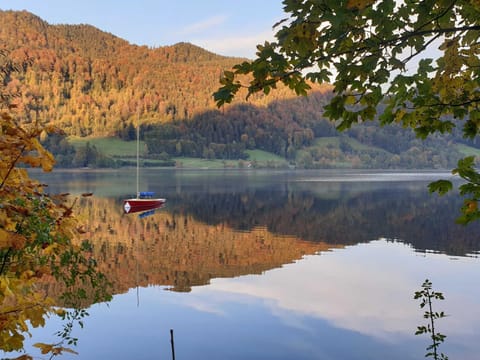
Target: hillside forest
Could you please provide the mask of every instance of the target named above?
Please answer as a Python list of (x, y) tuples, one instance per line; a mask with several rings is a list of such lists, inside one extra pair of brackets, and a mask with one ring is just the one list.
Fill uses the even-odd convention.
[[(254, 95), (247, 100), (240, 95), (233, 104), (216, 109), (212, 94), (218, 89), (220, 74), (243, 59), (220, 56), (188, 43), (154, 48), (133, 45), (124, 40), (88, 25), (51, 25), (31, 13), (0, 10), (0, 47), (18, 67), (4, 75), (4, 85), (10, 94), (21, 94), (14, 99), (20, 117), (26, 122), (52, 123), (61, 127), (65, 134), (43, 137), (42, 142), (56, 157), (58, 167), (113, 167), (131, 164), (131, 159), (106, 153), (94, 144), (94, 139), (107, 138), (135, 142), (137, 125), (145, 148), (142, 155), (155, 165), (174, 166), (183, 157), (249, 161), (249, 150), (261, 150), (286, 159), (282, 166), (305, 168), (450, 168), (464, 155), (480, 155), (480, 143), (463, 139), (460, 132), (434, 136), (425, 141), (416, 138), (413, 132), (398, 125), (380, 126), (377, 121), (360, 124), (340, 134), (334, 124), (323, 117), (323, 107), (332, 95), (330, 85), (314, 86), (307, 97), (297, 98), (290, 89), (280, 87), (268, 95)], [(84, 138), (83, 146), (73, 146), (72, 138)]]

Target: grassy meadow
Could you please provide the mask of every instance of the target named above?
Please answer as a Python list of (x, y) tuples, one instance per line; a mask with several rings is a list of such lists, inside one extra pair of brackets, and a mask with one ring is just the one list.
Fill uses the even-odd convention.
[[(175, 157), (171, 158), (176, 162), (176, 167), (189, 168), (206, 168), (210, 169), (233, 168), (264, 167), (284, 167), (288, 166), (288, 162), (283, 158), (271, 153), (259, 150), (247, 150), (250, 159), (244, 160), (205, 159), (186, 157)], [(73, 146), (77, 147), (85, 146), (88, 142), (90, 146), (95, 146), (97, 150), (106, 155), (121, 160), (128, 160), (132, 161), (136, 156), (136, 141), (124, 141), (117, 138), (109, 137), (94, 137), (86, 138), (72, 137), (68, 140)], [(160, 163), (160, 160), (149, 159), (142, 159), (142, 155), (145, 148), (145, 143), (140, 140), (139, 145), (141, 159), (150, 166), (155, 166), (156, 162)]]
[[(173, 157), (172, 159), (179, 168), (219, 169), (224, 168), (285, 168), (289, 166), (288, 161), (280, 156), (261, 150), (247, 150), (246, 152), (250, 157), (246, 160), (234, 160), (208, 159), (185, 157)], [(70, 137), (69, 142), (76, 147), (85, 146), (87, 142), (92, 146), (94, 146), (102, 153), (117, 160), (123, 160), (133, 164), (136, 156), (136, 141), (124, 141), (117, 138), (109, 137), (96, 137), (86, 138)], [(327, 149), (340, 149), (341, 145), (342, 140), (352, 149), (358, 151), (369, 151), (379, 153), (387, 153), (383, 149), (362, 144), (356, 140), (351, 138), (329, 137), (323, 137), (315, 140), (310, 147), (297, 151), (297, 160), (303, 157), (310, 151), (315, 148), (321, 151)], [(152, 167), (161, 166), (164, 162), (160, 160), (150, 159), (146, 159), (141, 155), (146, 151), (144, 142), (140, 141), (139, 145), (140, 151), (140, 157), (146, 166)], [(475, 156), (480, 157), (480, 150), (463, 144), (456, 144), (456, 149), (465, 156)], [(338, 159), (334, 165), (339, 168), (352, 168), (352, 163)]]

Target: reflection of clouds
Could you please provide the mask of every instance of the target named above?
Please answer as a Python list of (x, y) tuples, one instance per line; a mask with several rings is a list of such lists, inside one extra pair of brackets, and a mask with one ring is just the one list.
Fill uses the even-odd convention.
[[(405, 355), (412, 351), (416, 355), (407, 358), (419, 358), (428, 343), (427, 337), (414, 337), (414, 331), (423, 321), (418, 301), (413, 300), (413, 294), (426, 277), (432, 279), (435, 290), (444, 292), (447, 300), (437, 303), (435, 310), (444, 310), (450, 317), (440, 320), (438, 330), (448, 336), (441, 350), (455, 359), (476, 359), (478, 354), (478, 341), (480, 314), (477, 304), (480, 293), (478, 286), (479, 259), (460, 258), (453, 261), (442, 255), (431, 254), (420, 255), (404, 244), (375, 241), (368, 244), (358, 245), (307, 257), (295, 263), (257, 275), (212, 280), (211, 285), (194, 287), (190, 293), (166, 291), (169, 286), (156, 286), (134, 289), (125, 294), (115, 296), (107, 311), (105, 304), (96, 304), (88, 310), (91, 316), (86, 319), (86, 329), (79, 332), (81, 359), (101, 358), (139, 358), (135, 352), (150, 351), (159, 347), (158, 330), (174, 329), (183, 343), (182, 352), (193, 348), (201, 354), (199, 342), (210, 343), (213, 337), (232, 333), (238, 338), (227, 339), (218, 346), (230, 347), (242, 341), (241, 337), (247, 333), (249, 341), (255, 342), (255, 338), (261, 338), (258, 344), (282, 342), (288, 349), (298, 349), (298, 355), (310, 353), (310, 359), (340, 358), (336, 349), (345, 346), (358, 351), (368, 359), (368, 351), (382, 351), (384, 344), (375, 347), (376, 342), (334, 328), (345, 329), (374, 338), (395, 350), (395, 345), (419, 347), (405, 350)], [(51, 335), (60, 328), (58, 321), (49, 321), (46, 328), (34, 329), (32, 342), (52, 342)], [(271, 322), (268, 315), (276, 316), (288, 328), (276, 333), (278, 322)], [(335, 341), (335, 346), (317, 346), (323, 341)], [(232, 325), (243, 327), (232, 330)], [(322, 326), (326, 321), (332, 326)], [(109, 334), (100, 339), (99, 334)], [(138, 345), (132, 348), (132, 342)]]
[(225, 316), (225, 311), (223, 310), (217, 305), (212, 304), (212, 302), (208, 302), (198, 301), (190, 302), (189, 300), (188, 304), (192, 309), (205, 313), (207, 313), (219, 316)]
[(209, 287), (194, 288), (192, 301), (200, 301), (202, 293), (215, 291), (215, 307), (221, 307), (226, 295), (230, 300), (240, 298), (244, 301), (258, 299), (271, 309), (272, 313), (294, 327), (302, 327), (301, 316), (314, 317), (327, 320), (337, 327), (344, 328), (384, 340), (395, 341), (398, 337), (410, 337), (422, 322), (423, 310), (419, 308), (419, 302), (413, 299), (413, 294), (420, 286), (425, 278), (431, 279), (435, 290), (443, 292), (447, 300), (434, 302), (434, 310), (443, 311), (453, 316), (440, 320), (439, 329), (451, 338), (479, 334), (480, 309), (475, 305), (480, 291), (471, 284), (478, 276), (478, 259), (463, 258), (453, 262), (443, 255), (428, 254), (424, 257), (419, 256), (404, 244), (376, 241), (371, 243), (325, 253), (320, 256), (309, 256), (299, 262), (266, 272), (263, 276), (246, 276), (234, 279), (215, 279)]
[(424, 181), (432, 181), (445, 178), (449, 179), (456, 178), (449, 172), (434, 172), (430, 171), (422, 172), (377, 172), (379, 173), (360, 171), (358, 172), (352, 172), (347, 175), (349, 176), (340, 176), (336, 173), (327, 174), (327, 176), (306, 177), (296, 181), (309, 182), (341, 182), (339, 183), (348, 182), (396, 182), (403, 181), (401, 182)]

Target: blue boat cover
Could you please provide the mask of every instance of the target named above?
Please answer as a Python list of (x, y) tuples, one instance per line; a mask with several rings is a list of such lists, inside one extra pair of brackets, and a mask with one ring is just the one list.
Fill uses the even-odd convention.
[(154, 192), (150, 191), (142, 191), (144, 192), (140, 192), (139, 195), (141, 197), (152, 197), (154, 194)]

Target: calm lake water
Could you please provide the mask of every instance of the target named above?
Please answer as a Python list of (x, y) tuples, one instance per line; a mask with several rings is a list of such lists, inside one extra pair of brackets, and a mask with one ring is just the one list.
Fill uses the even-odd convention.
[[(167, 199), (167, 205), (146, 218), (122, 214), (122, 199), (135, 193), (135, 171), (63, 172), (34, 176), (49, 184), (52, 192), (94, 193), (93, 198), (79, 199), (77, 210), (91, 240), (101, 269), (113, 281), (114, 298), (109, 304), (88, 304), (90, 316), (84, 319), (84, 329), (76, 329), (78, 355), (67, 355), (64, 359), (171, 359), (170, 329), (174, 330), (176, 359), (423, 359), (429, 342), (427, 336), (414, 336), (417, 325), (424, 325), (423, 312), (413, 294), (428, 277), (436, 290), (443, 292), (446, 300), (434, 302), (434, 309), (450, 315), (436, 323), (437, 329), (448, 337), (440, 350), (453, 359), (478, 359), (480, 355), (480, 286), (480, 226), (476, 224), (466, 227), (454, 224), (462, 200), (452, 194), (442, 197), (428, 194), (427, 184), (434, 179), (449, 177), (447, 173), (383, 173), (318, 171), (306, 172), (269, 171), (149, 170), (142, 172), (141, 187)], [(33, 331), (32, 342), (52, 342), (62, 323), (52, 318), (45, 328)]]

